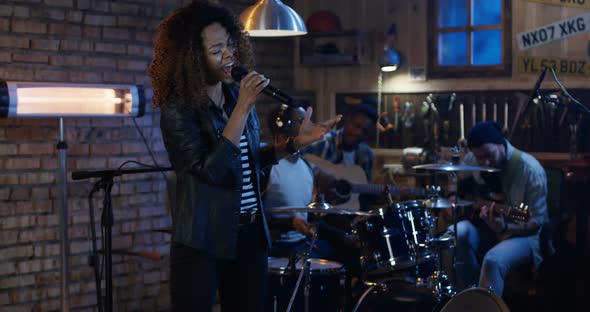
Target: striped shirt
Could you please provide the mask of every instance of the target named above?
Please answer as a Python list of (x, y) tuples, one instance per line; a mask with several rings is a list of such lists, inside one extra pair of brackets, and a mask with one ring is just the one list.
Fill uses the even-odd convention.
[(241, 158), (242, 168), (242, 176), (243, 180), (242, 187), (242, 192), (240, 208), (241, 213), (252, 212), (256, 211), (258, 208), (258, 201), (254, 187), (252, 177), (253, 177), (252, 170), (252, 165), (250, 161), (248, 150), (248, 142), (246, 136), (242, 134), (240, 141)]

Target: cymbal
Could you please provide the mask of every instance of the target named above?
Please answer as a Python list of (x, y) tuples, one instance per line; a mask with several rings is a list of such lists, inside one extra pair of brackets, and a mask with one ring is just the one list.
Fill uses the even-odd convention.
[(358, 216), (372, 216), (375, 214), (368, 212), (358, 211), (346, 209), (336, 208), (329, 207), (329, 208), (304, 207), (291, 207), (287, 206), (285, 207), (280, 207), (268, 208), (265, 210), (275, 213), (306, 213), (329, 214), (345, 215)]
[(495, 172), (500, 171), (499, 169), (491, 167), (484, 166), (472, 165), (461, 164), (461, 163), (457, 164), (450, 162), (445, 163), (425, 164), (411, 167), (415, 169), (420, 169), (431, 170), (452, 172), (457, 171), (474, 171)]
[[(440, 209), (451, 208), (453, 203), (451, 200), (443, 198), (436, 198), (434, 199), (428, 199), (423, 201), (424, 204), (426, 208), (435, 209)], [(471, 201), (459, 199), (457, 203), (457, 206), (468, 206), (474, 203)]]

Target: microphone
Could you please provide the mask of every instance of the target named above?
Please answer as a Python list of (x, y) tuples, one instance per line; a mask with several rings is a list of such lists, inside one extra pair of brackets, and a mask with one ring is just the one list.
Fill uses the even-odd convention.
[(562, 99), (560, 95), (558, 94), (550, 94), (546, 95), (542, 98), (544, 103), (548, 105), (550, 109), (557, 109), (560, 104), (562, 104)]
[(515, 131), (518, 124), (520, 124), (520, 118), (526, 114), (531, 103), (534, 102), (535, 98), (539, 99), (543, 98), (542, 97), (539, 90), (544, 78), (548, 68), (547, 66), (542, 66), (541, 72), (535, 84), (533, 89), (528, 98), (528, 100), (521, 109), (517, 110), (517, 112), (508, 136), (509, 141), (511, 139)]
[(539, 89), (543, 81), (548, 68), (547, 66), (543, 66), (539, 77), (535, 84), (532, 95), (532, 97), (538, 96), (540, 97)]
[[(284, 104), (293, 105), (293, 98), (286, 94), (279, 89), (269, 84), (262, 91), (262, 92)], [(239, 82), (242, 78), (248, 74), (248, 70), (246, 68), (238, 66), (232, 67), (231, 75), (235, 81)]]

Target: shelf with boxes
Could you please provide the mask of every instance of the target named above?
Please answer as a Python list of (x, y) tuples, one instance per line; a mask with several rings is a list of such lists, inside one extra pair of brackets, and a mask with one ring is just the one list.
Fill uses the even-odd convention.
[(370, 43), (371, 36), (370, 32), (354, 30), (331, 32), (321, 32), (311, 33), (299, 38), (299, 64), (307, 66), (330, 66), (367, 64), (370, 59), (368, 47)]

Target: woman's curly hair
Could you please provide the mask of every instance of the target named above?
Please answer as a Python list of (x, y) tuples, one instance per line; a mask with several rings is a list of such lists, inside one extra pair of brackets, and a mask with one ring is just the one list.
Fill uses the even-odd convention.
[(226, 8), (210, 4), (203, 0), (194, 1), (189, 5), (176, 10), (171, 14), (159, 25), (154, 48), (154, 57), (150, 65), (148, 72), (154, 92), (153, 99), (153, 104), (158, 107), (162, 107), (172, 99), (179, 102), (183, 107), (207, 109), (208, 98), (206, 91), (206, 74), (205, 53), (203, 45), (202, 32), (204, 28), (214, 23), (220, 23), (226, 30), (235, 43), (234, 62), (245, 67), (251, 67), (253, 61), (251, 45), (248, 38), (238, 17)]

